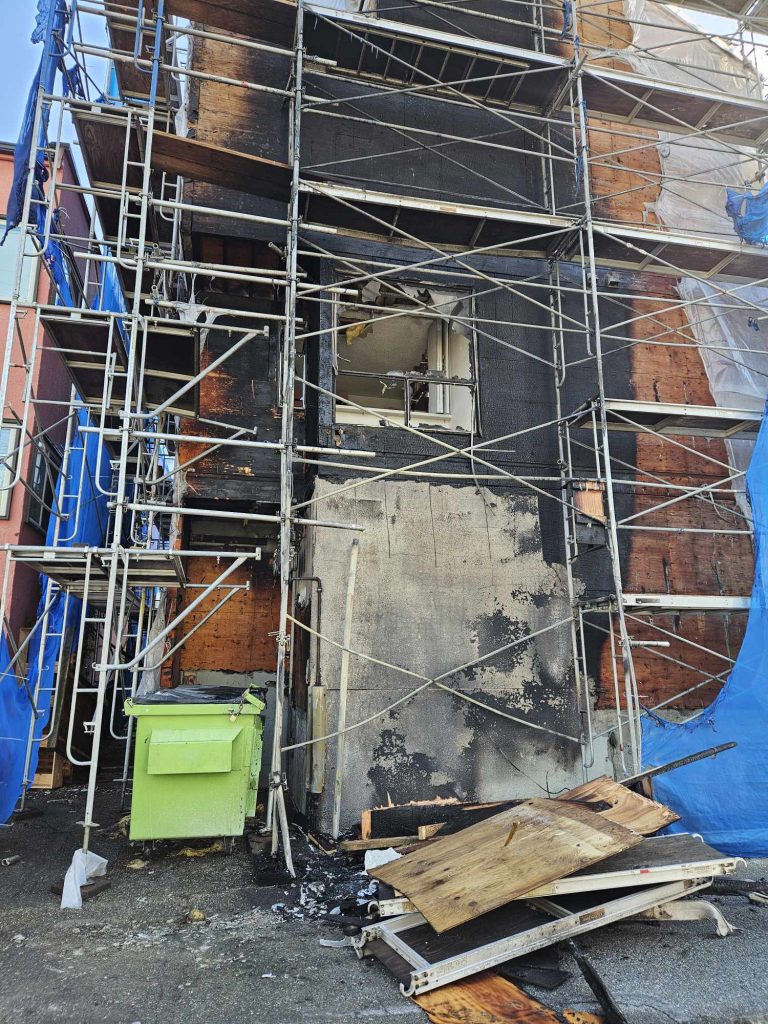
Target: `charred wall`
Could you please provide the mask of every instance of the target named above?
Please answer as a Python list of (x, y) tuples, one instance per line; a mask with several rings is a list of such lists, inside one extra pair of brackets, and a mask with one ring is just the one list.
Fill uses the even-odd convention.
[[(316, 508), (364, 525), (353, 637), (357, 648), (429, 675), (493, 649), (507, 638), (554, 620), (565, 599), (557, 433), (555, 425), (518, 434), (556, 418), (552, 338), (547, 326), (547, 265), (507, 254), (450, 259), (446, 252), (467, 242), (445, 219), (445, 254), (429, 283), (474, 289), (477, 326), (474, 354), (479, 406), (478, 440), (519, 433), (488, 460), (512, 474), (540, 478), (541, 495), (512, 480), (490, 485), (478, 460), (446, 459), (434, 468), (456, 476), (449, 484), (426, 476), (366, 485)], [(304, 176), (418, 197), (532, 210), (543, 209), (539, 156), (494, 147), (531, 148), (530, 136), (504, 114), (461, 106), (445, 96), (386, 95), (380, 82), (333, 78), (310, 65), (307, 76), (308, 108), (301, 135)], [(352, 735), (345, 773), (347, 815), (372, 801), (408, 799), (437, 792), (477, 799), (567, 783), (575, 769), (574, 745), (483, 712), (445, 693), (430, 691), (392, 711), (384, 729), (379, 722)], [(679, 310), (635, 320), (651, 310), (647, 295), (677, 297), (673, 279), (599, 271), (600, 315), (605, 341), (606, 392), (610, 397), (711, 404), (704, 368)], [(745, 538), (684, 533), (621, 531), (621, 562), (627, 592), (748, 594), (753, 552)], [(560, 732), (578, 732), (570, 644), (559, 634), (459, 682), (462, 687)], [(653, 476), (698, 487), (725, 473), (695, 453), (726, 462), (723, 442), (683, 438), (690, 451), (646, 435), (623, 434), (612, 439), (619, 519), (661, 500)], [(364, 274), (386, 264), (402, 264), (402, 280), (419, 281), (408, 265), (425, 260), (425, 252), (360, 212), (348, 212), (338, 234), (314, 232), (304, 223), (299, 264), (308, 281), (331, 288), (339, 275)], [(199, 83), (189, 112), (192, 135), (275, 160), (286, 160), (287, 112), (282, 97)], [(632, 129), (649, 147), (614, 157), (626, 141), (626, 128), (592, 118), (590, 136), (596, 214), (642, 224), (657, 193), (647, 177), (660, 173), (653, 130)], [(673, 634), (669, 653), (689, 663), (688, 669), (639, 651), (635, 656), (642, 700), (652, 704), (699, 682), (698, 669), (721, 671), (723, 662), (683, 644), (675, 635), (734, 655), (741, 638), (738, 618), (687, 615), (658, 621)], [(306, 437), (323, 445), (376, 451), (376, 465), (392, 469), (437, 454), (434, 442), (396, 428), (336, 424), (331, 398), (308, 391)], [(323, 632), (340, 642), (350, 535), (328, 530), (305, 539), (308, 571), (321, 577), (325, 604)], [(231, 77), (285, 88), (289, 72), (285, 59), (209, 41), (195, 42), (195, 60)], [(316, 336), (306, 352), (310, 379), (333, 391), (333, 308), (328, 295), (301, 310)], [(403, 694), (402, 681), (353, 660), (349, 717), (354, 722)], [(594, 340), (575, 331), (568, 336), (569, 373), (563, 396), (564, 413), (595, 397)], [(284, 241), (281, 230), (196, 214), (186, 225), (192, 245), (222, 229), (232, 238)], [(282, 215), (280, 204), (195, 182), (190, 200), (234, 211)], [(308, 681), (323, 679), (324, 716), (332, 728), (337, 711), (338, 651), (322, 647), (309, 657)], [(598, 709), (613, 701), (613, 668), (602, 632), (591, 632), (589, 667)], [(695, 501), (676, 506), (648, 523), (708, 529), (722, 526), (722, 511)], [(613, 592), (605, 550), (580, 555), (576, 569), (583, 594), (596, 597)], [(393, 2), (392, 16), (428, 27), (465, 29), (466, 12), (407, 7)], [(576, 268), (562, 265), (566, 315), (583, 320), (582, 279)], [(319, 499), (357, 472), (329, 467), (309, 470), (308, 486)], [(555, 185), (558, 201), (575, 211), (573, 164), (558, 161)], [(627, 41), (613, 16), (579, 26), (582, 37), (601, 32), (618, 47)], [(589, 432), (580, 431), (574, 451), (577, 476), (595, 472)], [(262, 488), (258, 459), (238, 466), (234, 488), (248, 494), (250, 470)], [(438, 140), (418, 128), (484, 138), (485, 147)], [(504, 25), (504, 41), (531, 47), (530, 25)], [(264, 437), (277, 425), (255, 394), (245, 416), (259, 416)], [(480, 37), (499, 38), (496, 6), (486, 3)], [(296, 740), (306, 737), (311, 702), (301, 703), (292, 720)], [(229, 470), (214, 460), (200, 475), (209, 489)], [(700, 707), (715, 690), (694, 690), (678, 707)], [(320, 775), (334, 771), (332, 750), (314, 752)], [(470, 442), (467, 433), (442, 431), (435, 435), (459, 447)], [(472, 281), (472, 269), (505, 283), (494, 289)], [(300, 780), (309, 769), (301, 753), (291, 769)], [(334, 203), (329, 200), (308, 209), (320, 218)], [(320, 812), (327, 817), (329, 789), (326, 785)], [(656, 333), (680, 346), (654, 344)], [(636, 636), (657, 636), (636, 624)]]
[[(356, 491), (333, 497), (334, 483), (317, 480), (317, 509), (323, 516), (362, 524), (352, 626), (353, 648), (423, 676), (435, 677), (569, 616), (564, 566), (544, 558), (538, 504), (534, 497), (497, 494), (489, 490), (410, 481), (362, 484)], [(480, 708), (455, 695), (432, 687), (411, 698), (348, 737), (343, 775), (343, 825), (351, 824), (362, 807), (438, 795), (490, 800), (514, 793), (529, 795), (560, 791), (580, 774), (580, 744), (545, 731), (536, 731)], [(566, 624), (446, 677), (445, 684), (485, 704), (569, 736), (579, 734), (578, 700), (574, 691), (570, 631)], [(342, 639), (351, 538), (345, 531), (314, 532), (309, 541), (312, 572), (323, 580), (323, 633), (336, 640)], [(354, 657), (350, 661), (347, 721), (357, 722), (401, 699), (421, 681)], [(340, 651), (327, 644), (320, 646), (319, 660), (325, 721), (335, 723), (338, 712)], [(325, 779), (335, 778), (335, 743), (313, 748), (312, 756), (323, 761)], [(326, 784), (319, 796), (320, 822), (329, 823), (333, 786)], [(297, 715), (292, 724), (298, 739), (304, 738), (306, 718)]]

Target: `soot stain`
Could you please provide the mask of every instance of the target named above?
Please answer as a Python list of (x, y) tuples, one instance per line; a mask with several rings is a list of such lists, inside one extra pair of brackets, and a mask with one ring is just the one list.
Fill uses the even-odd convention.
[(424, 753), (407, 751), (404, 733), (396, 729), (384, 729), (380, 735), (380, 740), (373, 752), (373, 762), (368, 771), (368, 777), (375, 790), (378, 801), (384, 803), (390, 800), (396, 803), (405, 803), (411, 800), (433, 796), (450, 797), (455, 796), (455, 787), (451, 785), (435, 785), (431, 782), (433, 773), (439, 768), (434, 758)]

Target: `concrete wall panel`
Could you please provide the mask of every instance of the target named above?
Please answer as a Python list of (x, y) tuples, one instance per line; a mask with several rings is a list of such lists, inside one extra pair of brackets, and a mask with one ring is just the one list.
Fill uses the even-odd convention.
[[(543, 559), (537, 499), (413, 481), (368, 483), (337, 497), (324, 498), (338, 486), (321, 478), (316, 481), (317, 515), (362, 524), (352, 629), (352, 648), (432, 679), (569, 616), (564, 568)], [(344, 771), (343, 820), (350, 825), (364, 807), (391, 799), (399, 801), (442, 795), (470, 799), (539, 793), (549, 785), (553, 793), (580, 776), (579, 744), (517, 724), (448, 693), (431, 688), (347, 737)], [(448, 685), (498, 709), (574, 737), (579, 730), (569, 627), (562, 626), (448, 677)], [(351, 535), (325, 529), (313, 535), (312, 565), (323, 584), (323, 633), (336, 642), (342, 642)], [(389, 706), (419, 684), (418, 680), (351, 656), (347, 720), (349, 725)], [(337, 723), (341, 650), (326, 644), (321, 647), (321, 677), (327, 692), (329, 729)], [(320, 800), (321, 821), (328, 826), (333, 796), (328, 785)], [(335, 741), (326, 748), (326, 778), (334, 778)]]

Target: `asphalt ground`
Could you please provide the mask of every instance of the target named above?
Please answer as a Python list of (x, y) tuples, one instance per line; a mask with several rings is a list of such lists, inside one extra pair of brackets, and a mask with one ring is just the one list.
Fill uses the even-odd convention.
[[(17, 855), (22, 859), (0, 871), (0, 1022), (91, 1024), (107, 1021), (111, 1024), (315, 1024), (426, 1021), (420, 1009), (400, 995), (396, 981), (373, 959), (358, 960), (351, 949), (320, 945), (341, 935), (313, 916), (323, 897), (323, 885), (308, 893), (286, 883), (266, 885), (242, 839), (231, 856), (215, 850), (196, 857), (207, 844), (170, 844), (148, 861), (126, 838), (116, 786), (101, 786), (96, 810), (102, 825), (91, 842), (94, 851), (108, 858), (110, 887), (85, 904), (82, 911), (62, 911), (50, 886), (61, 879), (80, 841), (84, 794), (79, 786), (31, 796), (29, 804), (44, 813), (0, 830), (0, 858)], [(595, 931), (579, 939), (631, 1024), (768, 1024), (768, 909), (740, 897), (711, 897), (738, 932), (718, 939), (713, 921), (625, 922)], [(553, 993), (530, 987), (528, 992), (556, 1010), (571, 1008), (597, 1012), (597, 1003), (568, 953), (561, 953), (561, 966), (572, 974), (568, 981)], [(764, 881), (768, 862), (752, 861), (738, 874)], [(190, 924), (188, 914), (199, 910), (204, 919)]]

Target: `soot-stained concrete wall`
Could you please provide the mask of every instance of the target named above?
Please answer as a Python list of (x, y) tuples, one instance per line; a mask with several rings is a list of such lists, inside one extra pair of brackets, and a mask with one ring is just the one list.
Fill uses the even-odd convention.
[[(538, 504), (535, 497), (492, 494), (489, 490), (410, 481), (366, 483), (344, 494), (325, 498), (339, 485), (318, 478), (315, 491), (317, 516), (362, 525), (352, 628), (352, 648), (432, 679), (570, 615), (563, 565), (546, 562), (542, 552)], [(578, 743), (510, 721), (433, 686), (347, 736), (343, 778), (342, 826), (352, 825), (363, 808), (391, 800), (399, 802), (438, 795), (480, 800), (558, 792), (581, 779), (581, 755)], [(578, 735), (579, 719), (569, 628), (566, 624), (446, 678), (445, 683), (485, 704), (569, 736)], [(308, 539), (312, 570), (323, 581), (323, 634), (342, 642), (352, 534), (322, 529)], [(420, 684), (418, 679), (351, 657), (346, 723), (353, 724), (383, 709)], [(332, 731), (337, 724), (341, 651), (323, 643), (319, 667), (327, 708), (326, 727)], [(337, 749), (334, 741), (316, 748), (313, 756), (325, 758), (325, 785), (319, 800), (320, 825), (330, 826)]]

